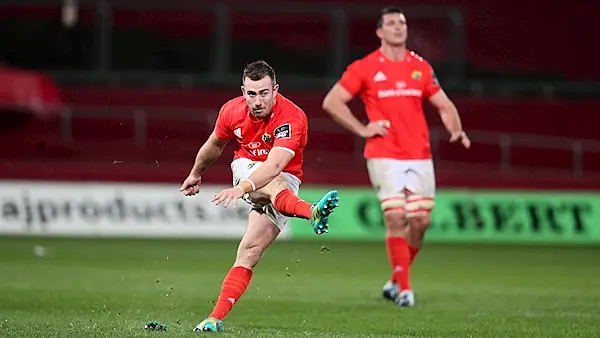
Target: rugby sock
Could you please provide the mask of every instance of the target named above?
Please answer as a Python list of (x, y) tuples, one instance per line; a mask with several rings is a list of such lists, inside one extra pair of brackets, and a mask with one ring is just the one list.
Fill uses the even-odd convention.
[(252, 277), (252, 270), (239, 266), (230, 269), (223, 282), (221, 292), (213, 310), (209, 317), (218, 319), (219, 320), (223, 320), (231, 310), (235, 304), (244, 293)]
[(414, 260), (414, 259), (418, 253), (419, 252), (419, 248), (418, 247), (408, 246), (409, 251), (410, 255), (410, 261), (411, 265), (412, 263)]
[(278, 193), (274, 200), (273, 207), (282, 214), (291, 217), (297, 217), (307, 219), (311, 219), (311, 211), (312, 205), (309, 203), (301, 199), (290, 190), (289, 189), (285, 189)]
[(410, 282), (410, 259), (411, 255), (409, 249), (406, 239), (402, 237), (386, 237), (386, 246), (387, 252), (392, 268), (392, 275), (391, 280), (399, 285), (400, 290), (407, 290), (411, 289)]

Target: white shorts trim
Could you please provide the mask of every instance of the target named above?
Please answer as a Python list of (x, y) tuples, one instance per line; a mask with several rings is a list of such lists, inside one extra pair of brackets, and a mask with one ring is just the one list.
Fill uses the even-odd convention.
[[(233, 185), (237, 185), (239, 181), (250, 176), (263, 162), (254, 161), (246, 158), (238, 158), (231, 163), (231, 168), (233, 176)], [(266, 214), (273, 224), (281, 230), (286, 226), (289, 219), (289, 217), (278, 212), (271, 203), (264, 205), (259, 205), (252, 202), (247, 193), (243, 198), (245, 202), (251, 205), (253, 209), (262, 211)], [(282, 171), (280, 175), (285, 179), (289, 188), (293, 193), (298, 194), (299, 189), (301, 182), (296, 176)]]
[(387, 200), (391, 198), (404, 197), (404, 189), (409, 190), (414, 194), (433, 199), (435, 197), (436, 187), (435, 175), (433, 163), (432, 159), (420, 160), (401, 160), (385, 158), (375, 158), (371, 159), (367, 159), (367, 167), (371, 183), (377, 192), (378, 198), (382, 201)]

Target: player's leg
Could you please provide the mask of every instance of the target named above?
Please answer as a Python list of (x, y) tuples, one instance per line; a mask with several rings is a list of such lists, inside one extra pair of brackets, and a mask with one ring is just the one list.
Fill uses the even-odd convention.
[(271, 206), (279, 213), (286, 216), (307, 219), (311, 224), (316, 234), (328, 233), (328, 217), (339, 204), (339, 199), (337, 191), (333, 190), (328, 192), (318, 201), (313, 205), (297, 196), (300, 183), (298, 179), (288, 173), (283, 173), (259, 191), (270, 198)]
[(250, 193), (248, 197), (252, 203), (265, 205), (272, 204), (276, 210), (287, 216), (306, 219), (310, 219), (312, 212), (312, 204), (298, 197), (296, 193), (290, 189), (290, 180), (285, 178), (282, 173), (264, 187), (254, 192)]
[[(414, 259), (422, 245), (425, 234), (430, 224), (430, 214), (434, 205), (435, 181), (432, 161), (410, 161), (409, 168), (406, 172), (406, 186), (405, 190), (406, 200), (405, 208), (408, 226), (406, 229), (406, 240), (409, 253), (409, 262), (411, 266)], [(414, 293), (411, 288), (402, 290), (402, 287), (395, 301), (398, 306), (415, 306), (415, 301)]]
[(269, 218), (262, 210), (252, 210), (249, 215), (248, 224), (244, 235), (238, 247), (235, 263), (226, 276), (223, 281), (221, 291), (212, 313), (206, 319), (196, 326), (195, 331), (223, 331), (223, 326), (222, 321), (232, 309), (234, 305), (244, 293), (251, 280), (254, 268), (258, 263), (263, 254), (273, 242), (279, 234), (280, 230)]
[(407, 238), (411, 255), (411, 263), (416, 256), (422, 246), (425, 234), (431, 223), (430, 216), (434, 206), (435, 188), (435, 177), (433, 163), (431, 160), (422, 160), (420, 161), (414, 161), (410, 169), (407, 173), (407, 185), (405, 191), (407, 198), (406, 206), (408, 223), (407, 234)]
[(406, 235), (406, 227), (405, 206), (406, 200), (404, 194), (405, 179), (403, 162), (390, 159), (368, 159), (367, 164), (370, 179), (377, 191), (381, 204), (386, 232), (385, 237), (386, 250), (392, 271), (391, 277), (389, 281), (385, 283), (383, 290), (383, 297), (389, 300), (395, 301), (401, 292), (407, 290), (411, 290), (410, 279), (410, 255)]
[[(286, 216), (291, 217), (307, 219), (313, 227), (313, 230), (318, 234), (322, 234), (328, 232), (328, 216), (339, 204), (339, 198), (336, 190), (329, 191), (318, 201), (314, 205), (306, 201), (297, 196), (300, 181), (292, 175), (286, 173), (282, 173), (264, 187), (243, 197), (244, 199), (253, 206), (265, 206), (270, 204), (280, 213)], [(249, 177), (261, 164), (261, 162), (255, 162), (245, 159), (237, 159), (232, 166), (234, 173), (234, 185), (236, 176), (240, 179)]]

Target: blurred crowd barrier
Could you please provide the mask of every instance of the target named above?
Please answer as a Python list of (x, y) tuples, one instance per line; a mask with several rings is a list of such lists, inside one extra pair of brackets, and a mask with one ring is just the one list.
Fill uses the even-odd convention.
[[(179, 184), (68, 181), (0, 180), (0, 234), (50, 236), (201, 238), (238, 239), (243, 235), (250, 206), (242, 201), (238, 209), (216, 206), (210, 202), (213, 195), (228, 186), (205, 183), (196, 197), (185, 197), (179, 193)], [(468, 189), (453, 189), (443, 188), (438, 190), (431, 228), (427, 235), (429, 242), (537, 243), (600, 244), (600, 194), (578, 192), (538, 192), (518, 190)], [(339, 240), (382, 241), (385, 232), (379, 202), (373, 190), (366, 187), (340, 187), (340, 208), (329, 217), (330, 231), (326, 236), (327, 240)], [(292, 219), (284, 229), (279, 239), (317, 239), (306, 220)], [(300, 196), (309, 201), (317, 200), (329, 187), (308, 186), (301, 188)]]

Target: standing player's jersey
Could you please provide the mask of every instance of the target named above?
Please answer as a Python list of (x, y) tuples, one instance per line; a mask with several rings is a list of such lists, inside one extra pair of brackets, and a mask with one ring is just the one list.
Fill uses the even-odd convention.
[(259, 119), (252, 116), (246, 102), (245, 98), (241, 96), (233, 99), (224, 104), (220, 111), (215, 127), (215, 133), (218, 138), (225, 141), (236, 139), (238, 146), (234, 153), (234, 160), (240, 158), (247, 158), (254, 161), (264, 162), (272, 148), (277, 147), (291, 152), (294, 156), (283, 171), (293, 175), (302, 181), (303, 152), (307, 142), (308, 124), (306, 114), (291, 101), (277, 93), (276, 101), (269, 119)]
[(431, 155), (429, 139), (429, 131), (422, 107), (422, 99), (430, 96), (439, 91), (440, 87), (430, 64), (412, 51), (407, 51), (405, 58), (399, 61), (390, 61), (378, 50), (350, 64), (338, 83), (354, 96), (360, 93), (369, 121), (384, 120), (389, 120), (391, 125), (386, 136), (370, 138), (366, 142), (364, 154), (366, 158), (390, 158), (402, 160), (430, 159)]

